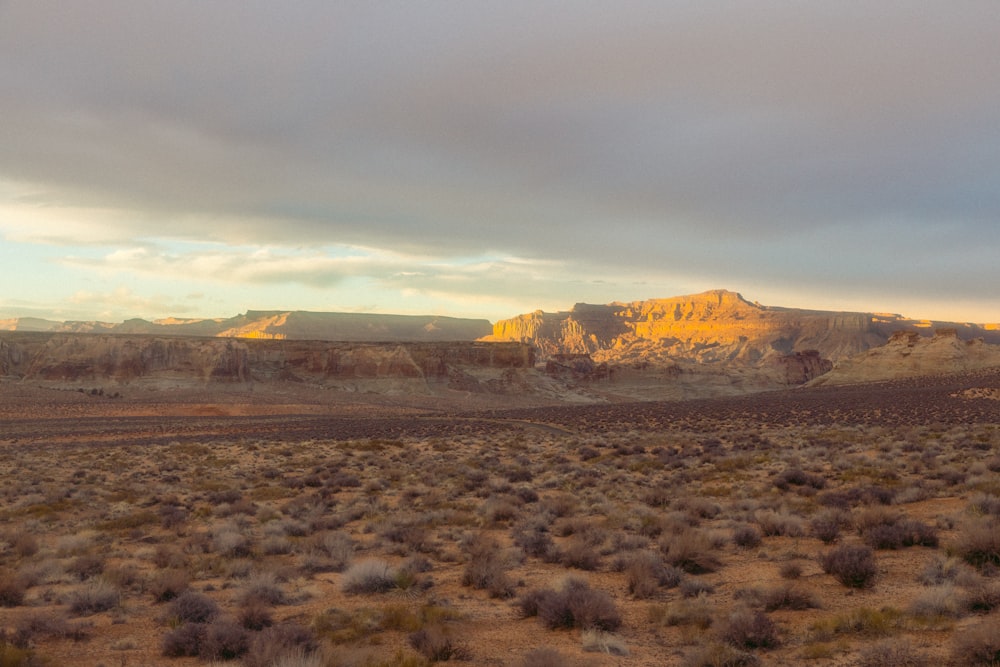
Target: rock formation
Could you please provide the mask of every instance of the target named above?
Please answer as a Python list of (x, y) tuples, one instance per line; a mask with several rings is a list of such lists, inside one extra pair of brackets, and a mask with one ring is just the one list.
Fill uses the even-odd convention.
[(695, 295), (605, 305), (577, 304), (569, 311), (550, 313), (537, 311), (498, 322), (491, 329), (487, 321), (450, 318), (290, 311), (250, 311), (235, 318), (191, 320), (131, 320), (117, 324), (69, 322), (57, 323), (34, 319), (0, 321), (0, 329), (36, 329), (37, 333), (0, 333), (0, 379), (62, 383), (178, 385), (186, 383), (227, 383), (294, 382), (358, 392), (424, 392), (448, 389), (464, 392), (544, 393), (559, 400), (588, 401), (653, 400), (735, 395), (801, 385), (822, 377), (822, 382), (859, 382), (1000, 365), (995, 345), (1000, 345), (1000, 327), (911, 320), (893, 314), (838, 312), (771, 307), (749, 302), (735, 292), (716, 290)]
[(982, 338), (962, 340), (955, 328), (943, 328), (935, 331), (934, 336), (924, 336), (912, 331), (900, 331), (894, 334), (886, 344), (846, 359), (838, 361), (830, 372), (812, 381), (813, 385), (839, 385), (953, 373), (1000, 366), (1000, 345), (987, 344)]
[(304, 340), (320, 340), (380, 342), (447, 341), (471, 341), (489, 334), (492, 328), (488, 320), (443, 317), (292, 311), (250, 311), (236, 317), (212, 319), (188, 319), (170, 318), (152, 321), (133, 319), (117, 324), (101, 322), (57, 322), (33, 318), (0, 320), (0, 330), (41, 332), (141, 334), (168, 336), (196, 336)]
[(988, 336), (1000, 344), (1000, 332), (969, 324), (936, 323), (908, 320), (899, 316), (768, 307), (746, 301), (740, 294), (724, 290), (715, 290), (696, 295), (596, 306), (579, 303), (569, 311), (554, 313), (538, 311), (496, 323), (488, 340), (525, 342), (534, 345), (545, 358), (555, 354), (590, 354), (596, 362), (620, 363), (689, 361), (705, 364), (723, 362), (752, 364), (815, 350), (821, 359), (835, 361), (883, 344), (895, 330), (917, 331), (929, 327), (952, 326), (965, 338)]
[(116, 334), (2, 333), (0, 337), (0, 376), (7, 380), (48, 382), (69, 386), (90, 386), (97, 384), (159, 386), (181, 386), (193, 383), (244, 383), (288, 381), (354, 390), (376, 387), (380, 383), (436, 384), (443, 386), (458, 382), (464, 391), (492, 391), (503, 385), (493, 382), (509, 371), (533, 369), (535, 356), (531, 347), (520, 343), (497, 344), (476, 342), (426, 343), (365, 343), (180, 337)]

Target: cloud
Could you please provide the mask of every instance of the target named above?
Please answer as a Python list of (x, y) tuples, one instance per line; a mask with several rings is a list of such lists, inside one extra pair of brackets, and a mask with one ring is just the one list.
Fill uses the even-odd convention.
[(297, 251), (285, 248), (220, 248), (173, 251), (151, 244), (120, 249), (98, 258), (78, 257), (67, 257), (61, 261), (64, 265), (107, 272), (119, 272), (182, 281), (226, 283), (255, 285), (268, 284), (297, 284), (317, 288), (326, 288), (338, 285), (345, 277), (384, 272), (397, 261), (375, 255), (358, 254), (358, 250), (350, 250), (354, 254), (334, 257), (318, 251)]
[(154, 316), (160, 313), (172, 313), (180, 315), (195, 311), (188, 303), (163, 294), (157, 294), (150, 296), (141, 296), (126, 286), (120, 286), (108, 292), (96, 292), (81, 290), (74, 293), (67, 301), (80, 312), (92, 313), (99, 319), (110, 321), (117, 321), (121, 319), (121, 313), (139, 312)]
[[(301, 3), (279, 7), (267, 2), (160, 3), (109, 0), (63, 5), (0, 3), (0, 230), (9, 239), (56, 244), (105, 244), (117, 248), (99, 261), (75, 259), (76, 265), (223, 281), (332, 287), (347, 277), (368, 276), (394, 287), (501, 294), (485, 275), (439, 268), (472, 257), (516, 258), (564, 266), (548, 293), (564, 294), (562, 279), (641, 274), (664, 280), (729, 287), (808, 285), (815, 295), (834, 289), (948, 295), (960, 290), (986, 300), (1000, 276), (994, 253), (1000, 248), (1000, 134), (994, 125), (1000, 102), (1000, 16), (990, 1), (951, 5), (890, 0), (876, 4), (637, 2), (622, 6), (552, 2)], [(219, 244), (214, 252), (129, 254), (150, 241)], [(506, 288), (542, 297), (540, 286), (493, 266)], [(328, 247), (368, 248), (366, 258), (329, 257)], [(262, 255), (241, 257), (251, 245), (265, 249)]]

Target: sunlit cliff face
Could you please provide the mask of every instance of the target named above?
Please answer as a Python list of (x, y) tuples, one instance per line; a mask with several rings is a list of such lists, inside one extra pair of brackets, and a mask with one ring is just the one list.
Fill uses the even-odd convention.
[(893, 331), (901, 328), (929, 330), (946, 326), (954, 327), (966, 338), (993, 331), (973, 326), (904, 319), (897, 315), (815, 311), (767, 307), (747, 301), (739, 294), (722, 289), (696, 295), (601, 306), (578, 304), (570, 311), (550, 314), (539, 311), (516, 318), (500, 321), (494, 327), (493, 340), (530, 341), (545, 354), (563, 352), (591, 354), (595, 360), (616, 361), (684, 359), (702, 362), (738, 362), (755, 363), (769, 358), (816, 349), (825, 359), (834, 360), (846, 357), (885, 343)]

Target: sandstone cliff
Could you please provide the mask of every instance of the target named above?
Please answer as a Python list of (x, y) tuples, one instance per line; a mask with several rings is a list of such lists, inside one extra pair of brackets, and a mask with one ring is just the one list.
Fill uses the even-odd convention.
[(884, 345), (837, 362), (830, 372), (812, 381), (812, 386), (849, 384), (961, 372), (1000, 366), (1000, 345), (987, 344), (983, 339), (961, 340), (955, 328), (937, 329), (933, 336), (921, 336), (918, 332), (899, 331)]
[(931, 327), (952, 326), (964, 338), (987, 337), (1000, 343), (1000, 332), (975, 325), (915, 321), (892, 315), (822, 311), (769, 307), (747, 301), (737, 293), (724, 290), (715, 290), (696, 295), (598, 306), (578, 304), (568, 312), (548, 313), (538, 311), (496, 323), (488, 340), (525, 342), (533, 345), (546, 357), (557, 354), (590, 354), (595, 361), (621, 364), (691, 362), (702, 364), (727, 363), (758, 365), (786, 358), (785, 364), (793, 363), (795, 356), (815, 350), (821, 360), (836, 361), (883, 344), (895, 330), (921, 331)]

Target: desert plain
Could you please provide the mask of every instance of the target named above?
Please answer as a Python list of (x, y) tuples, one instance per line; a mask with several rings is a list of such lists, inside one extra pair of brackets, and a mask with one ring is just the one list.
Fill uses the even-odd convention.
[(1000, 369), (910, 379), (683, 401), (511, 407), (506, 397), (317, 392), (296, 383), (152, 389), (58, 388), (30, 382), (0, 382), (0, 665), (301, 665), (330, 666), (423, 665), (448, 661), (479, 665), (847, 665), (996, 664), (1000, 644)]

